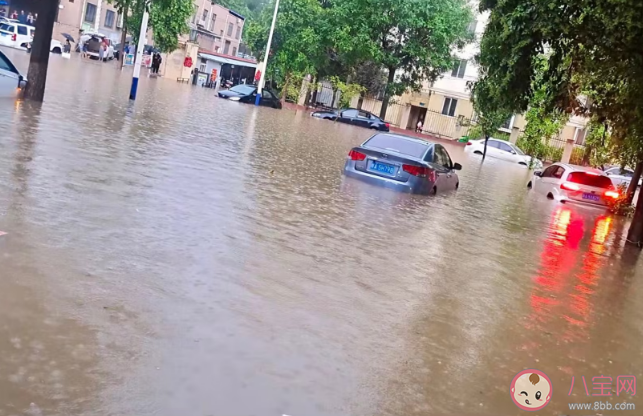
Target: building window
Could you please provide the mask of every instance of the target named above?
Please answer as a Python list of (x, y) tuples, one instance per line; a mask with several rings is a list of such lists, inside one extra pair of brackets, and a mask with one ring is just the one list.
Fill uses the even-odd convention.
[(460, 60), (456, 65), (453, 70), (451, 74), (452, 77), (463, 78), (465, 73), (467, 62), (467, 60)]
[(106, 13), (104, 26), (110, 28), (111, 28), (114, 26), (115, 16), (115, 12), (110, 10), (107, 10)]
[(477, 26), (477, 20), (474, 19), (472, 22), (470, 22), (467, 29), (468, 33), (472, 34), (476, 34), (475, 33)]
[(232, 36), (233, 30), (233, 24), (231, 23), (229, 23), (228, 27), (227, 36)]
[(237, 28), (236, 35), (236, 39), (240, 39), (241, 32), (241, 28), (239, 25)]
[(206, 9), (204, 9), (202, 17), (202, 20), (205, 22), (207, 20), (208, 14), (209, 11)]
[(514, 119), (515, 118), (513, 115), (507, 119), (499, 129), (502, 130), (506, 130), (511, 131), (512, 127), (513, 127)]
[(444, 105), (443, 104), (442, 114), (445, 115), (452, 117), (455, 115), (455, 111), (457, 104), (457, 99), (451, 98), (445, 98)]
[(217, 15), (213, 13), (212, 17), (211, 18), (210, 26), (209, 30), (212, 31), (214, 30), (215, 26), (216, 19)]
[(233, 47), (232, 54), (232, 56), (236, 56), (237, 54), (237, 48), (235, 47)]
[(89, 3), (87, 3), (86, 8), (85, 17), (84, 21), (87, 22), (94, 23), (96, 18), (96, 13), (97, 9), (96, 5)]
[(230, 46), (231, 45), (230, 41), (225, 41), (224, 48), (223, 54), (228, 55)]

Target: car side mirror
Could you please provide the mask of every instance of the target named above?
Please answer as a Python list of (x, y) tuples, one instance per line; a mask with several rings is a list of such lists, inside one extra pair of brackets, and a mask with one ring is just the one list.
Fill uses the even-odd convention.
[(611, 175), (611, 172), (605, 172), (606, 175), (609, 176)]
[(510, 153), (515, 155), (516, 153), (516, 151), (512, 150)]
[(454, 163), (453, 168), (453, 170), (460, 170), (462, 169), (462, 165), (458, 163)]
[(535, 176), (542, 177), (542, 171), (535, 171), (534, 174)]

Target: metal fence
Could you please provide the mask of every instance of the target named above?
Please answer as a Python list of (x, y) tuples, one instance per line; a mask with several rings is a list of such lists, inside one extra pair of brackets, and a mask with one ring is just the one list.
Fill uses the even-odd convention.
[(322, 81), (320, 87), (317, 91), (315, 102), (311, 104), (316, 107), (338, 108), (339, 103), (340, 93), (333, 91), (332, 85), (327, 81)]
[(441, 138), (458, 139), (463, 136), (467, 136), (471, 127), (471, 120), (461, 116), (457, 117), (452, 117), (433, 111), (427, 110), (424, 119), (422, 131), (425, 133), (431, 134)]
[[(384, 120), (389, 123), (397, 127), (400, 127), (401, 119), (406, 106), (393, 102), (389, 102)], [(369, 112), (379, 117), (381, 111), (382, 101), (374, 99), (364, 99), (362, 102), (361, 109)]]

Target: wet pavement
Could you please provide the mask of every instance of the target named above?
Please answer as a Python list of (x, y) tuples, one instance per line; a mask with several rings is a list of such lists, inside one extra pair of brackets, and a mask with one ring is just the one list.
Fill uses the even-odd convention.
[[(623, 246), (628, 223), (595, 210), (545, 201), (526, 191), (527, 170), (465, 154), (461, 147), (447, 146), (454, 160), (463, 164), (458, 192), (430, 197), (404, 195), (341, 178), (341, 170), (347, 150), (369, 137), (370, 131), (310, 118), (307, 113), (261, 108), (215, 99), (213, 92), (165, 80), (142, 79), (137, 103), (127, 102), (130, 80), (113, 65), (52, 57), (45, 105), (0, 100), (0, 231), (0, 310), (0, 415), (163, 415), (224, 416), (459, 415), (521, 415), (508, 394), (511, 379), (524, 368), (540, 369), (552, 380), (554, 396), (542, 415), (638, 415), (640, 411), (569, 411), (568, 403), (604, 401), (642, 403), (628, 394), (616, 397), (617, 375), (643, 376), (642, 270), (637, 251)], [(592, 377), (613, 377), (612, 397), (587, 397), (581, 379), (583, 375), (592, 394)], [(18, 66), (26, 70), (27, 54), (9, 51)]]

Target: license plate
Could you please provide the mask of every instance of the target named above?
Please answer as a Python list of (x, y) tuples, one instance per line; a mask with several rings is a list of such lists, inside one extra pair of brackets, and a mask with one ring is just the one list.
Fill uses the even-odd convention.
[(395, 175), (396, 170), (396, 166), (388, 164), (375, 161), (370, 161), (369, 167), (368, 170), (393, 176), (394, 175)]
[(583, 193), (582, 198), (585, 199), (593, 201), (600, 201), (600, 196), (598, 195), (587, 193)]

